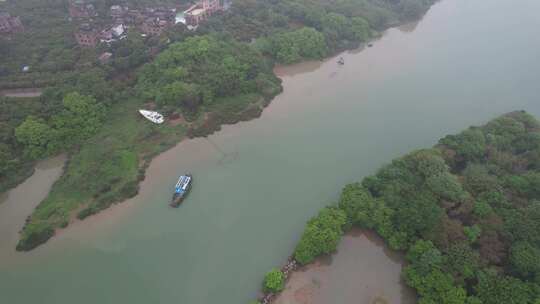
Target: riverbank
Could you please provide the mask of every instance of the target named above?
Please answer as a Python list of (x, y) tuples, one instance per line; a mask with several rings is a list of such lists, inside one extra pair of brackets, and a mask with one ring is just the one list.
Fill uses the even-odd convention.
[[(237, 96), (235, 102), (227, 103), (227, 107), (209, 108), (201, 118), (193, 122), (180, 124), (166, 124), (162, 126), (151, 125), (136, 113), (141, 104), (125, 102), (114, 107), (112, 115), (119, 117), (95, 137), (73, 154), (65, 172), (51, 190), (51, 192), (32, 214), (23, 229), (17, 250), (26, 251), (33, 249), (53, 237), (57, 229), (65, 228), (74, 220), (82, 220), (115, 204), (137, 195), (140, 183), (145, 177), (146, 169), (154, 157), (176, 145), (184, 139), (209, 135), (218, 130), (224, 124), (232, 124), (258, 117), (274, 95), (280, 92), (276, 92), (268, 97), (253, 95)], [(126, 111), (133, 114), (126, 115)]]
[(334, 303), (353, 304), (357, 303), (376, 304), (415, 304), (417, 298), (414, 290), (404, 284), (401, 274), (402, 269), (405, 265), (405, 260), (402, 254), (390, 250), (384, 240), (374, 232), (356, 227), (353, 227), (343, 235), (335, 252), (327, 256), (318, 257), (311, 263), (302, 266), (291, 256), (280, 269), (284, 276), (284, 289), (278, 293), (268, 292), (261, 294), (258, 299), (259, 304), (317, 304)]
[(64, 155), (41, 161), (36, 164), (32, 174), (22, 183), (17, 187), (0, 195), (0, 256), (13, 252), (14, 248), (18, 241), (19, 237), (19, 233), (28, 217), (37, 206), (47, 195), (53, 184), (61, 175), (66, 162), (65, 154)]
[(276, 297), (273, 303), (278, 304), (318, 304), (331, 303), (354, 304), (358, 303), (373, 304), (412, 304), (416, 302), (416, 296), (413, 290), (405, 285), (401, 276), (402, 269), (405, 265), (404, 257), (400, 254), (389, 250), (383, 239), (372, 232), (357, 228), (353, 228), (344, 235), (339, 244), (335, 253), (329, 256), (317, 258), (313, 263), (299, 268), (291, 273), (283, 291)]
[(382, 238), (374, 232), (357, 227), (351, 227), (340, 239), (339, 244), (334, 252), (328, 255), (318, 257), (308, 264), (302, 265), (295, 259), (294, 255), (288, 258), (284, 265), (279, 269), (283, 275), (283, 290), (276, 292), (263, 290), (254, 303), (261, 304), (322, 304), (336, 302), (347, 304), (363, 303), (370, 304), (413, 304), (417, 302), (417, 297), (413, 289), (406, 285), (402, 277), (402, 268), (406, 265), (404, 256), (402, 253), (391, 250)]
[[(113, 204), (118, 203), (137, 195), (140, 181), (144, 179), (146, 168), (154, 156), (174, 146), (184, 138), (207, 136), (220, 129), (222, 124), (231, 124), (259, 117), (264, 109), (276, 95), (282, 91), (282, 86), (276, 87), (269, 82), (260, 94), (246, 94), (223, 98), (206, 107), (196, 120), (188, 123), (158, 126), (141, 125), (141, 119), (137, 114), (126, 115), (125, 113), (136, 113), (137, 109), (143, 106), (143, 102), (123, 102), (112, 109), (110, 117), (120, 117), (105, 127), (105, 129), (74, 153), (66, 173), (52, 189), (51, 193), (32, 215), (22, 232), (21, 239), (17, 246), (18, 251), (27, 251), (33, 249), (53, 237), (57, 229), (66, 228), (74, 218), (83, 219), (107, 208)], [(380, 34), (371, 34), (372, 39), (378, 39)], [(99, 146), (100, 142), (108, 142), (106, 147)]]

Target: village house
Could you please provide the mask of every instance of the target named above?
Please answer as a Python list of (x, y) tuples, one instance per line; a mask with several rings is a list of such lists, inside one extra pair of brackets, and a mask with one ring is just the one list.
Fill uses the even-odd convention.
[(23, 31), (24, 29), (19, 17), (14, 17), (9, 14), (10, 13), (4, 12), (0, 12), (0, 33), (15, 33)]
[(99, 34), (90, 24), (86, 23), (80, 26), (78, 30), (75, 34), (75, 38), (76, 38), (78, 44), (83, 47), (94, 47), (98, 44), (99, 40)]
[(114, 24), (134, 24), (136, 23), (138, 19), (140, 14), (138, 10), (131, 10), (126, 6), (117, 5), (113, 5), (110, 9), (110, 15), (113, 20)]
[(188, 8), (184, 13), (185, 24), (192, 27), (196, 27), (203, 21), (207, 20), (211, 15), (220, 10), (223, 10), (221, 5), (220, 0), (203, 0)]
[(160, 8), (155, 9), (153, 8), (147, 8), (141, 13), (145, 18), (140, 27), (142, 32), (147, 35), (159, 35), (165, 30), (169, 27), (175, 24), (176, 13), (176, 9)]
[(149, 17), (158, 18), (162, 20), (165, 20), (170, 23), (174, 23), (174, 22), (176, 15), (176, 9), (172, 8), (173, 9), (161, 7), (159, 8), (147, 8), (145, 11), (145, 16)]
[(171, 24), (169, 21), (160, 19), (161, 18), (149, 18), (143, 22), (141, 26), (141, 30), (144, 34), (149, 35), (157, 35), (155, 36), (161, 35), (162, 32), (168, 28)]
[(98, 59), (101, 64), (105, 64), (109, 63), (113, 54), (109, 52), (103, 52), (98, 58)]
[(127, 28), (122, 24), (117, 25), (113, 25), (101, 31), (95, 28), (91, 24), (85, 23), (80, 25), (80, 26), (76, 32), (75, 35), (77, 42), (80, 46), (87, 47), (95, 47), (99, 43), (106, 43), (110, 45), (113, 42), (127, 38)]
[(83, 0), (71, 0), (69, 3), (69, 13), (72, 18), (91, 18), (97, 16), (97, 13), (93, 4), (87, 3)]
[(129, 24), (141, 24), (144, 20), (145, 19), (143, 15), (140, 11), (141, 10), (133, 9), (129, 9), (124, 17), (126, 23)]
[[(156, 36), (160, 35), (168, 28), (172, 26), (176, 23), (176, 9), (164, 7), (152, 8), (146, 8), (141, 10), (135, 9), (130, 9), (125, 5), (112, 5), (110, 8), (110, 15), (113, 20), (112, 24), (107, 26), (103, 30), (94, 28), (87, 22), (81, 25), (76, 32), (75, 36), (78, 44), (83, 47), (96, 47), (100, 42), (110, 44), (116, 41), (127, 38), (127, 31), (128, 27), (138, 27), (144, 35), (149, 35)], [(92, 16), (91, 10), (84, 10), (89, 6), (82, 0), (72, 0), (70, 8), (70, 12), (75, 16)], [(207, 10), (211, 10), (214, 8), (209, 4)]]
[(118, 24), (110, 27), (102, 31), (101, 32), (99, 36), (100, 42), (106, 43), (109, 44), (118, 40), (126, 39), (127, 35), (127, 31), (126, 27), (122, 24)]

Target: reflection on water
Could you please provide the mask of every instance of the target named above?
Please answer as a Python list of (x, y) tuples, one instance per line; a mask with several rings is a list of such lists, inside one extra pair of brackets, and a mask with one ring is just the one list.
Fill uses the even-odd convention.
[(284, 290), (277, 299), (275, 303), (280, 304), (326, 304), (330, 303), (351, 304), (363, 303), (368, 304), (408, 304), (415, 303), (416, 297), (413, 290), (404, 285), (401, 279), (401, 271), (403, 264), (403, 258), (400, 254), (389, 250), (382, 239), (373, 233), (356, 229), (344, 236), (335, 254), (322, 258), (292, 274)]

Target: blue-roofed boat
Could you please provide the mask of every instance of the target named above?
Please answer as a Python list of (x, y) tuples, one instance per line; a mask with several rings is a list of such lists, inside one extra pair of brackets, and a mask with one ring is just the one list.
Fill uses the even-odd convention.
[(190, 191), (193, 178), (191, 174), (186, 174), (180, 176), (175, 186), (175, 191), (173, 195), (172, 200), (170, 205), (175, 208), (179, 206), (185, 198), (189, 192)]

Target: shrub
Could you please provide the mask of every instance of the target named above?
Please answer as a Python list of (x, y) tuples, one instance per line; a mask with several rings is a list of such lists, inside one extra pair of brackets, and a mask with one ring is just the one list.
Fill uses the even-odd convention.
[(274, 268), (268, 272), (265, 277), (264, 282), (264, 289), (267, 291), (273, 292), (277, 292), (282, 291), (285, 285), (285, 277), (283, 273), (283, 272), (276, 268)]
[(344, 211), (336, 208), (327, 207), (321, 211), (318, 215), (309, 221), (294, 254), (296, 260), (302, 264), (306, 264), (312, 261), (318, 256), (336, 251), (335, 250), (343, 232), (343, 227), (346, 223), (346, 215)]

